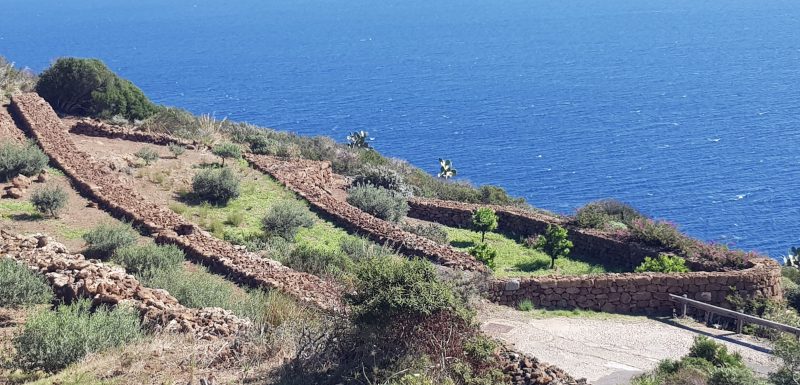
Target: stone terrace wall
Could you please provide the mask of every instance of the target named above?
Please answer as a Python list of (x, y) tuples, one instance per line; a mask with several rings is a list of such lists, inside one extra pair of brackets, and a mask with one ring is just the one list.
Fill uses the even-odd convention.
[(195, 142), (176, 138), (166, 134), (140, 131), (128, 127), (116, 126), (112, 125), (93, 119), (84, 118), (75, 121), (69, 129), (70, 132), (82, 135), (126, 140), (130, 141), (145, 142), (160, 145), (178, 144), (186, 147), (192, 149), (199, 145)]
[(669, 314), (676, 305), (669, 298), (669, 294), (686, 295), (690, 298), (722, 306), (729, 305), (725, 297), (736, 292), (745, 297), (762, 296), (772, 299), (782, 298), (780, 267), (776, 261), (766, 258), (752, 260), (753, 266), (745, 270), (720, 272), (695, 272), (675, 274), (655, 273), (631, 273), (573, 276), (553, 276), (499, 279), (493, 282), (490, 297), (493, 301), (510, 306), (517, 306), (522, 300), (529, 299), (536, 307), (553, 308), (577, 308), (620, 313), (649, 314)]
[(306, 302), (328, 310), (343, 310), (340, 288), (335, 284), (310, 274), (295, 271), (276, 262), (242, 250), (227, 242), (217, 239), (177, 214), (168, 209), (149, 202), (131, 187), (121, 182), (113, 171), (97, 162), (89, 155), (79, 150), (71, 140), (66, 129), (47, 102), (33, 92), (14, 96), (12, 100), (12, 111), (55, 163), (68, 175), (79, 190), (99, 203), (102, 207), (116, 215), (129, 218), (154, 234), (157, 242), (175, 244), (184, 249), (189, 256), (206, 264), (219, 273), (225, 274), (241, 282), (258, 287), (275, 288)]
[(428, 239), (403, 230), (396, 225), (368, 214), (335, 196), (334, 188), (347, 184), (343, 179), (333, 173), (329, 162), (300, 159), (286, 160), (271, 156), (246, 154), (246, 158), (255, 168), (272, 176), (308, 201), (316, 210), (321, 212), (340, 226), (351, 231), (364, 234), (376, 242), (394, 247), (404, 254), (428, 258), (442, 265), (469, 271), (487, 272), (485, 265), (475, 260), (472, 256)]
[(251, 326), (247, 319), (240, 319), (230, 312), (220, 308), (208, 308), (194, 309), (185, 307), (166, 291), (144, 287), (133, 277), (120, 268), (111, 266), (96, 260), (88, 260), (79, 254), (69, 254), (64, 246), (43, 235), (27, 236), (20, 236), (0, 231), (0, 258), (13, 258), (44, 274), (58, 296), (68, 302), (80, 298), (90, 298), (94, 305), (109, 305), (128, 304), (139, 311), (145, 323), (153, 326), (160, 325), (164, 331), (190, 333), (201, 339), (209, 339), (232, 336)]
[(491, 205), (481, 205), (431, 199), (414, 198), (409, 201), (410, 210), (408, 216), (415, 218), (438, 223), (453, 227), (467, 228), (471, 226), (471, 215), (478, 207), (490, 207), (495, 210), (499, 218), (498, 231), (508, 234), (525, 237), (544, 233), (548, 225), (556, 224), (569, 228), (569, 239), (575, 244), (572, 251), (576, 254), (630, 269), (639, 265), (646, 256), (656, 256), (659, 251), (634, 243), (621, 241), (590, 230), (568, 226), (564, 219), (510, 207)]
[(0, 106), (0, 143), (8, 140), (11, 141), (22, 141), (26, 138), (21, 131), (17, 129), (15, 124), (6, 106)]

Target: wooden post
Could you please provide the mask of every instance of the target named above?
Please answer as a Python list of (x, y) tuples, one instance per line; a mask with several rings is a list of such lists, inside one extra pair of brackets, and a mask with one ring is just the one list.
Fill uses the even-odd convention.
[(743, 324), (743, 320), (740, 318), (738, 318), (737, 321), (737, 334), (741, 334), (742, 332)]
[[(687, 310), (688, 304), (687, 302), (683, 302), (682, 307), (682, 318), (686, 318), (687, 316)], [(687, 298), (687, 296), (685, 293), (682, 297)]]

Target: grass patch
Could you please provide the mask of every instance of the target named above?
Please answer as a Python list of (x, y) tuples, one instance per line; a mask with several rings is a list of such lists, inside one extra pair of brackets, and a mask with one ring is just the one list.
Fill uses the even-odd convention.
[(533, 308), (532, 310), (523, 311), (529, 316), (536, 319), (561, 318), (579, 318), (604, 320), (609, 319), (633, 319), (637, 318), (636, 316), (608, 313), (598, 311), (577, 309), (565, 310), (552, 310)]
[[(555, 263), (556, 269), (550, 269), (551, 258), (546, 254), (540, 251), (528, 248), (516, 241), (498, 233), (486, 233), (486, 243), (497, 252), (494, 274), (499, 277), (522, 276), (532, 276), (554, 274), (566, 275), (599, 274), (615, 271), (598, 264), (593, 264), (570, 258), (558, 258)], [(448, 235), (450, 245), (462, 251), (466, 252), (481, 241), (481, 234), (473, 230), (444, 227)]]
[(41, 219), (42, 217), (35, 208), (30, 201), (6, 199), (0, 199), (0, 218), (7, 219), (19, 220), (20, 218)]

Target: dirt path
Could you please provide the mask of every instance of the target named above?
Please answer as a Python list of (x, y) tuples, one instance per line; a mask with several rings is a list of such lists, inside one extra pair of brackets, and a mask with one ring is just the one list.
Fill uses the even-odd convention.
[(610, 315), (587, 318), (569, 317), (541, 318), (527, 313), (496, 305), (487, 305), (480, 313), (482, 329), (493, 336), (514, 344), (520, 351), (534, 355), (543, 361), (559, 366), (577, 378), (586, 377), (593, 385), (607, 385), (628, 384), (632, 377), (654, 368), (660, 360), (670, 358), (675, 359), (688, 353), (694, 337), (698, 335), (711, 335), (734, 351), (741, 353), (747, 364), (759, 373), (764, 374), (775, 369), (775, 364), (765, 344), (752, 338), (714, 329), (692, 322), (673, 323), (670, 319), (663, 320), (640, 317)]

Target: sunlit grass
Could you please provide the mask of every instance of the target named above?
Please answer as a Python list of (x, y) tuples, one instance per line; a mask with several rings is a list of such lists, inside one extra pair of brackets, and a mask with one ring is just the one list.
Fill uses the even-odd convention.
[(22, 216), (29, 217), (33, 219), (37, 218), (41, 218), (41, 216), (29, 201), (6, 199), (2, 199), (0, 202), (0, 218), (5, 219), (13, 219), (16, 217)]
[[(486, 243), (497, 251), (494, 274), (500, 277), (532, 276), (554, 274), (566, 275), (599, 274), (608, 272), (604, 265), (592, 264), (572, 258), (560, 258), (556, 260), (555, 269), (550, 269), (551, 259), (547, 254), (526, 247), (522, 244), (512, 239), (497, 233), (486, 233)], [(465, 252), (471, 247), (480, 242), (481, 234), (471, 230), (445, 227), (450, 245)]]

